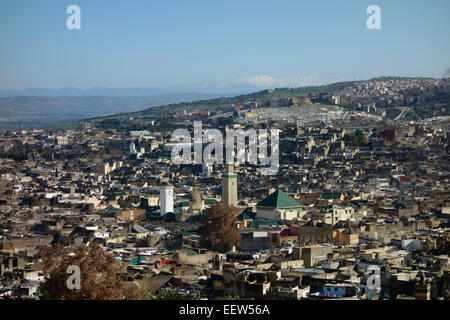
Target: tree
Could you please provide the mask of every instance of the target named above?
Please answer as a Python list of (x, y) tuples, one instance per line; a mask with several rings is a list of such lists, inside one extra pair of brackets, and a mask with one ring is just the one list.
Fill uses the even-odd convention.
[(223, 203), (214, 202), (208, 211), (198, 231), (201, 236), (201, 244), (206, 248), (223, 253), (231, 250), (233, 246), (239, 247), (241, 243), (241, 234), (234, 225), (238, 212), (238, 208), (234, 207), (225, 207)]
[(216, 119), (216, 121), (217, 125), (221, 127), (221, 126), (232, 125), (234, 124), (234, 119), (231, 117), (220, 117)]
[[(138, 288), (133, 285), (128, 285), (123, 279), (123, 273), (120, 265), (113, 255), (105, 253), (102, 248), (98, 244), (94, 243), (89, 246), (81, 246), (76, 248), (66, 247), (61, 244), (41, 248), (39, 256), (43, 261), (43, 271), (49, 275), (48, 279), (41, 285), (40, 289), (44, 299), (57, 300), (135, 300), (140, 299), (140, 294)], [(67, 281), (72, 274), (68, 272), (69, 266), (75, 266), (79, 268), (80, 272), (80, 289), (68, 289)]]
[(347, 143), (351, 142), (354, 146), (361, 146), (369, 144), (362, 130), (357, 130), (352, 134), (354, 135), (345, 135), (344, 137), (344, 141)]

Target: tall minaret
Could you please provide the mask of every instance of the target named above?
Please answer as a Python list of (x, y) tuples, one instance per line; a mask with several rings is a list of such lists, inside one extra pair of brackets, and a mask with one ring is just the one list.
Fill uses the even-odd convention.
[(231, 206), (237, 206), (238, 202), (237, 197), (237, 174), (234, 173), (234, 166), (231, 164), (225, 164), (225, 172), (222, 176), (222, 202), (226, 207)]
[(164, 185), (160, 187), (160, 215), (162, 216), (169, 212), (173, 213), (174, 211), (174, 205), (173, 200), (174, 196), (173, 191), (173, 186), (169, 185)]
[(201, 187), (199, 183), (195, 183), (193, 187), (193, 192), (192, 194), (193, 198), (191, 204), (191, 209), (192, 213), (197, 214), (201, 213), (203, 209), (203, 202), (201, 192)]
[(136, 154), (136, 147), (134, 142), (131, 142), (129, 146), (129, 154), (131, 155)]

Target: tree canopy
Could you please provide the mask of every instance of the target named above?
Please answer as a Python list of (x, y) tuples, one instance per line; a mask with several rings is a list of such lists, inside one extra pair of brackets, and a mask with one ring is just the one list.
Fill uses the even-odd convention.
[[(110, 254), (105, 253), (103, 249), (98, 244), (94, 243), (88, 246), (84, 245), (76, 248), (66, 247), (61, 244), (41, 248), (39, 255), (42, 258), (44, 266), (44, 272), (49, 274), (48, 279), (42, 284), (40, 289), (44, 299), (57, 300), (136, 300), (140, 298), (140, 293), (136, 286), (128, 285), (123, 279), (123, 273), (118, 261)], [(71, 274), (69, 271), (69, 266), (75, 266), (79, 268), (80, 272), (80, 289), (69, 289), (67, 282)]]
[(241, 235), (235, 226), (236, 216), (239, 212), (238, 208), (234, 207), (225, 207), (223, 203), (213, 202), (205, 217), (198, 231), (201, 236), (201, 244), (206, 248), (223, 253), (231, 250), (233, 246), (239, 247), (241, 243)]

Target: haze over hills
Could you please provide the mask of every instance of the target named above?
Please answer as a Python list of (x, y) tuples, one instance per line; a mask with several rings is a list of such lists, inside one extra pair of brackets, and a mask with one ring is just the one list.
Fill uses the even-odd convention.
[(190, 84), (184, 84), (162, 87), (149, 86), (122, 88), (111, 88), (98, 86), (86, 89), (81, 89), (73, 87), (66, 87), (58, 89), (30, 88), (22, 90), (0, 90), (0, 97), (31, 96), (58, 97), (102, 96), (109, 97), (127, 97), (146, 96), (184, 94), (188, 93), (222, 95), (228, 96), (255, 92), (260, 90), (278, 87), (300, 87), (316, 85), (321, 85), (344, 80), (336, 77), (308, 76), (290, 77), (276, 78), (266, 75), (257, 75), (257, 76), (241, 79), (234, 81), (206, 81)]
[(154, 107), (160, 105), (172, 103), (186, 102), (223, 97), (229, 95), (215, 94), (180, 93), (178, 94), (166, 94), (146, 96), (124, 97), (88, 96), (60, 97), (30, 96), (0, 97), (0, 129), (17, 129), (19, 122), (23, 121), (23, 128), (37, 127), (69, 122), (92, 117), (120, 113), (137, 111)]
[(86, 89), (81, 89), (73, 87), (66, 87), (57, 89), (32, 88), (21, 90), (0, 90), (0, 97), (40, 96), (41, 97), (85, 97), (92, 96), (115, 97), (157, 96), (165, 95), (166, 96), (187, 94), (188, 95), (198, 94), (200, 95), (211, 94), (215, 95), (220, 94), (224, 94), (228, 95), (244, 93), (248, 91), (254, 91), (256, 87), (250, 86), (245, 87), (243, 86), (233, 88), (228, 86), (220, 88), (219, 86), (215, 87), (210, 85), (199, 86), (195, 87), (180, 86), (163, 88), (157, 87), (142, 87), (120, 88), (94, 87)]

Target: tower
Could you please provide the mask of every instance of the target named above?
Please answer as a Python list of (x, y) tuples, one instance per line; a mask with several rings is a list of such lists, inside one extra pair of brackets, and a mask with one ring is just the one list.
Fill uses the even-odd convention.
[(421, 272), (420, 270), (419, 275), (420, 281), (415, 284), (414, 291), (415, 299), (418, 300), (431, 300), (431, 284), (428, 282), (426, 282), (425, 276), (422, 270)]
[(131, 142), (129, 146), (129, 154), (131, 155), (136, 154), (136, 148), (134, 142)]
[(193, 187), (193, 192), (192, 197), (193, 199), (191, 203), (191, 209), (192, 213), (197, 214), (201, 213), (203, 209), (203, 202), (201, 192), (201, 187), (199, 183), (195, 183)]
[(237, 198), (237, 175), (234, 171), (234, 166), (231, 164), (225, 164), (225, 172), (222, 176), (222, 202), (226, 207), (231, 206), (237, 206), (238, 201)]
[(167, 185), (160, 187), (160, 215), (162, 216), (170, 212), (174, 213), (173, 194), (173, 186)]

